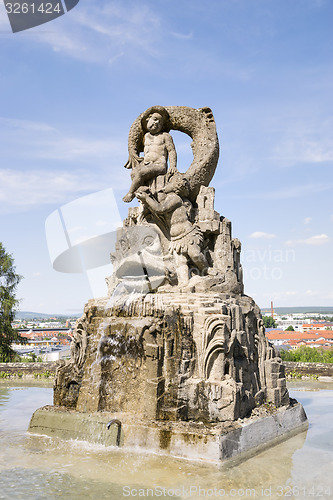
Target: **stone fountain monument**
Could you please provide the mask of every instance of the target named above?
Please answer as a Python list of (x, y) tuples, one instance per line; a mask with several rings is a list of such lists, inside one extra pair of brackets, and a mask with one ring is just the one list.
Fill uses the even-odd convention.
[[(231, 222), (214, 210), (214, 188), (209, 186), (218, 163), (219, 145), (213, 113), (210, 108), (167, 107), (153, 106), (140, 115), (131, 126), (128, 143), (129, 159), (125, 167), (131, 170), (131, 186), (123, 201), (139, 200), (139, 206), (129, 208), (128, 215), (118, 232), (115, 249), (110, 249), (114, 272), (108, 279), (108, 297), (88, 301), (73, 334), (70, 361), (59, 364), (54, 389), (54, 406), (40, 409), (33, 415), (29, 430), (69, 438), (79, 438), (132, 448), (160, 451), (176, 456), (222, 461), (240, 454), (247, 454), (307, 428), (307, 421), (302, 405), (289, 398), (283, 364), (266, 338), (260, 310), (251, 297), (244, 295), (240, 240), (232, 237)], [(184, 174), (177, 168), (177, 155), (170, 133), (174, 129), (192, 137), (193, 162)]]

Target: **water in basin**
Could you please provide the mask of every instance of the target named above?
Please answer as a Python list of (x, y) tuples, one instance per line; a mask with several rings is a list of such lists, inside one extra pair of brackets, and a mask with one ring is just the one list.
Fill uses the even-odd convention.
[(0, 499), (81, 499), (155, 498), (192, 499), (211, 498), (330, 498), (333, 494), (333, 384), (302, 381), (290, 385), (290, 394), (303, 404), (310, 423), (309, 430), (265, 451), (234, 467), (222, 468), (214, 464), (169, 458), (162, 455), (145, 454), (76, 441), (64, 441), (44, 436), (27, 434), (27, 430), (30, 418), (34, 410), (46, 404), (52, 404), (52, 388), (3, 381), (0, 385)]

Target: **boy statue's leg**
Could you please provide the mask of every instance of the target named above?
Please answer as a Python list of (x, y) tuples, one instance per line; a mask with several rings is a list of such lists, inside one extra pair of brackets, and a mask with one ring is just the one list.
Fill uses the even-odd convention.
[(201, 249), (199, 246), (200, 245), (192, 244), (188, 246), (188, 255), (192, 262), (197, 266), (200, 271), (206, 270), (209, 266), (206, 258)]
[(189, 278), (189, 270), (186, 256), (185, 255), (174, 252), (174, 256), (176, 261), (177, 270), (176, 273), (177, 273), (178, 285), (186, 286), (188, 284)]
[(131, 175), (132, 179), (132, 183), (130, 188), (127, 194), (123, 197), (123, 201), (126, 202), (130, 202), (134, 199), (135, 195), (135, 191), (141, 186), (145, 176), (144, 175), (144, 170), (142, 173), (142, 167), (137, 166), (134, 170), (133, 170)]
[(124, 196), (123, 201), (128, 202), (132, 201), (135, 196), (135, 192), (146, 182), (151, 180), (157, 176), (165, 173), (166, 169), (166, 165), (162, 165), (157, 163), (156, 164), (152, 163), (142, 165), (138, 166), (133, 170), (131, 175), (132, 179), (132, 183), (128, 193)]
[(122, 200), (125, 202), (130, 202), (134, 199), (135, 195), (130, 190), (123, 198)]

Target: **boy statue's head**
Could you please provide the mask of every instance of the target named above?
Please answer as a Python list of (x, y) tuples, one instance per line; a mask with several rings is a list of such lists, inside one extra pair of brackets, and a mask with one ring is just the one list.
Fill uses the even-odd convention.
[[(141, 122), (142, 128), (145, 133), (148, 132), (157, 133), (161, 131), (170, 132), (169, 115), (166, 109), (162, 106), (152, 106), (145, 111), (141, 116)], [(155, 131), (159, 128), (158, 132)]]

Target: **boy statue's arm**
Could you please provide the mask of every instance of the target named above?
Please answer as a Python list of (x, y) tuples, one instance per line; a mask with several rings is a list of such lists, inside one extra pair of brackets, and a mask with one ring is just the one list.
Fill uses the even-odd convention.
[(169, 174), (177, 172), (177, 155), (173, 140), (170, 134), (166, 133), (165, 136), (165, 144), (168, 152), (169, 160)]
[(138, 191), (135, 196), (141, 201), (150, 209), (152, 213), (162, 214), (173, 211), (181, 205), (182, 201), (180, 197), (174, 193), (171, 193), (167, 195), (164, 201), (159, 202), (150, 196), (148, 192), (142, 191)]
[(131, 154), (133, 155), (130, 155), (128, 160), (126, 164), (124, 166), (125, 168), (130, 169), (134, 168), (140, 164), (143, 160), (144, 158), (137, 155)]

